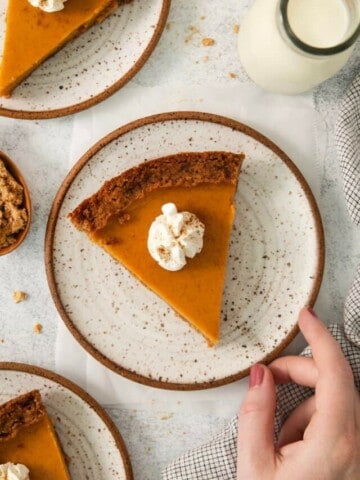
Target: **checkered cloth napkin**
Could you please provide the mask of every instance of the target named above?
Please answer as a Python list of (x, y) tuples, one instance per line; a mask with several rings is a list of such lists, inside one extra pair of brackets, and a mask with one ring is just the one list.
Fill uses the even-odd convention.
[[(233, 418), (226, 428), (208, 443), (186, 454), (167, 467), (163, 473), (162, 480), (236, 480), (236, 456), (237, 418)], [(351, 86), (342, 103), (336, 129), (336, 140), (337, 150), (343, 176), (345, 198), (350, 215), (355, 224), (360, 225), (360, 74)], [(343, 325), (330, 325), (329, 329), (340, 344), (344, 353), (352, 367), (357, 388), (360, 392), (360, 266), (356, 277), (345, 304)], [(275, 421), (275, 432), (277, 436), (282, 425), (289, 415), (300, 403), (313, 394), (313, 389), (291, 384), (277, 386), (277, 409)], [(312, 355), (308, 346), (301, 354), (307, 356)]]

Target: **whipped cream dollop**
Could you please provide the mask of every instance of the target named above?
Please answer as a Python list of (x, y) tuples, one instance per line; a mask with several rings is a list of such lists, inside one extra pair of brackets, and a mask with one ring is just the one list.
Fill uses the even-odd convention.
[(31, 5), (35, 7), (39, 8), (44, 11), (50, 13), (56, 12), (62, 10), (64, 7), (64, 3), (68, 0), (28, 0)]
[(10, 463), (2, 464), (0, 466), (0, 480), (29, 480), (29, 470), (25, 465), (19, 464), (15, 464), (8, 462)]
[(204, 224), (192, 213), (186, 211), (182, 212), (178, 212), (174, 203), (166, 203), (161, 209), (163, 214), (157, 217), (153, 222), (149, 230), (147, 246), (151, 256), (163, 268), (170, 271), (177, 271), (183, 268), (186, 264), (186, 257), (193, 258), (196, 254), (200, 253), (203, 247), (203, 239), (205, 228)]

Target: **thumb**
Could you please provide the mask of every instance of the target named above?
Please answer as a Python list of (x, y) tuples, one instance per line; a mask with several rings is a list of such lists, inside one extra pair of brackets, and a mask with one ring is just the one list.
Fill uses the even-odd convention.
[(241, 406), (238, 417), (237, 474), (238, 479), (245, 480), (259, 478), (264, 479), (271, 476), (275, 463), (274, 432), (274, 419), (276, 403), (275, 385), (271, 371), (263, 365), (257, 364), (250, 369), (249, 389)]

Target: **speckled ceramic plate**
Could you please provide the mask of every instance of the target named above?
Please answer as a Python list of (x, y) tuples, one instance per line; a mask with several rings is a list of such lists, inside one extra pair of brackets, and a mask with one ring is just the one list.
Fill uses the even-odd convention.
[[(121, 87), (134, 76), (146, 61), (157, 44), (166, 22), (171, 0), (134, 0), (130, 3), (120, 6), (117, 11), (100, 24), (93, 27), (68, 44), (52, 57), (45, 62), (15, 89), (11, 98), (0, 98), (0, 115), (21, 118), (51, 118), (74, 113), (89, 107), (105, 99)], [(3, 44), (5, 28), (6, 1), (0, 1), (0, 49)]]
[(120, 480), (133, 480), (132, 472), (125, 445), (118, 431), (106, 413), (88, 394), (71, 382), (64, 378), (49, 371), (28, 365), (15, 363), (0, 363), (0, 400), (1, 404), (19, 395), (35, 389), (39, 390), (48, 413), (52, 420), (64, 451), (69, 460), (69, 468), (72, 479), (103, 480), (115, 479)]
[[(89, 352), (111, 369), (132, 379), (155, 386), (178, 389), (204, 388), (227, 383), (246, 375), (253, 362), (272, 360), (297, 334), (296, 319), (300, 307), (314, 303), (321, 282), (324, 254), (321, 220), (311, 191), (299, 171), (284, 153), (269, 140), (243, 124), (215, 115), (186, 112), (178, 112), (158, 115), (139, 120), (119, 129), (103, 139), (82, 157), (66, 178), (55, 199), (49, 219), (46, 240), (46, 260), (49, 285), (58, 310), (71, 332)], [(219, 344), (210, 349), (203, 338), (176, 315), (163, 301), (141, 284), (119, 264), (72, 226), (66, 215), (82, 200), (97, 191), (104, 181), (143, 161), (183, 151), (202, 151), (221, 150), (245, 153), (246, 157), (241, 171), (236, 198), (236, 217), (231, 238)]]

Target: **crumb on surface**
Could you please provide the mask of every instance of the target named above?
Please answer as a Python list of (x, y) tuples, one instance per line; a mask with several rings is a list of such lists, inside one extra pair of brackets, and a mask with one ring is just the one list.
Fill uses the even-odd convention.
[(209, 60), (209, 56), (207, 54), (206, 57), (205, 55), (203, 59), (205, 63), (206, 62)]
[(240, 28), (239, 24), (234, 24), (233, 27), (233, 31), (235, 34), (239, 33)]
[(206, 17), (207, 16), (200, 16), (200, 20), (204, 20)]
[(40, 334), (42, 332), (43, 328), (42, 324), (38, 323), (35, 323), (33, 327), (34, 332), (38, 334)]
[(215, 44), (215, 40), (212, 38), (208, 37), (204, 37), (201, 42), (203, 46), (209, 47), (207, 46), (213, 46)]
[(229, 72), (228, 76), (231, 78), (237, 78), (237, 74), (233, 72)]
[(15, 303), (19, 303), (27, 299), (28, 295), (26, 292), (20, 291), (14, 291), (12, 296)]
[(162, 420), (167, 420), (171, 419), (174, 415), (173, 413), (167, 413), (169, 414), (164, 414), (159, 418)]

